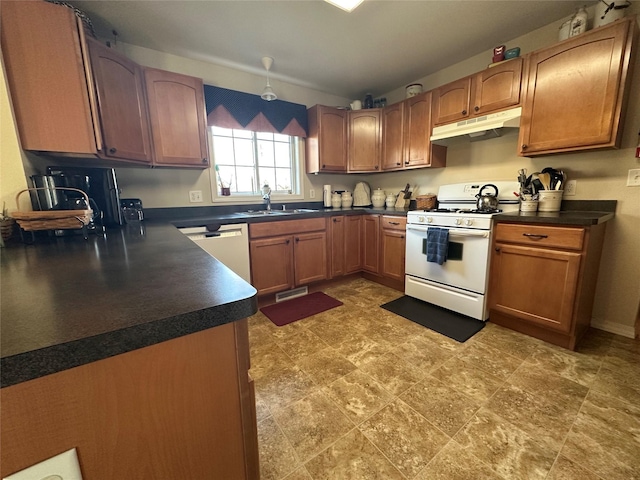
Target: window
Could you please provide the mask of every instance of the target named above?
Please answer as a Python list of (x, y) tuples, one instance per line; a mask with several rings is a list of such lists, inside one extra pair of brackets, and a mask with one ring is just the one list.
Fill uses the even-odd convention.
[(215, 196), (220, 196), (223, 188), (228, 188), (231, 196), (262, 196), (262, 188), (265, 184), (270, 187), (273, 195), (299, 196), (300, 192), (300, 141), (298, 137), (280, 134), (256, 132), (246, 130), (215, 127), (210, 127), (216, 178), (213, 178)]

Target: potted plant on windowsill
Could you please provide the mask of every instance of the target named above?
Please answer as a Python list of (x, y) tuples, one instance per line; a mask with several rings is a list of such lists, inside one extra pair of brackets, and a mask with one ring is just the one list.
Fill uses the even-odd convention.
[(0, 236), (3, 246), (4, 242), (11, 238), (13, 234), (15, 226), (15, 219), (9, 216), (8, 211), (6, 207), (6, 203), (3, 202), (3, 206), (2, 211), (0, 214)]

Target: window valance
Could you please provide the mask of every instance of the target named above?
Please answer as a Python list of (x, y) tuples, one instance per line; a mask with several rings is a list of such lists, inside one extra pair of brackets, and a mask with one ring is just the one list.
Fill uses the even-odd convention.
[(261, 132), (280, 133), (293, 136), (307, 137), (307, 111), (306, 106), (289, 102), (278, 100), (267, 102), (258, 95), (251, 94), (213, 86), (205, 85), (204, 90), (208, 125), (226, 128), (235, 128)]

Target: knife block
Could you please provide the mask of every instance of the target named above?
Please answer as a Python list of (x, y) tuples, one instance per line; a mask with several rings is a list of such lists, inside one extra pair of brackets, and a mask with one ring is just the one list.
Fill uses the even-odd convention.
[(398, 197), (395, 204), (395, 208), (400, 209), (404, 209), (409, 207), (410, 201), (410, 197), (409, 199), (405, 199), (404, 197), (405, 193), (404, 191), (400, 191), (398, 195)]

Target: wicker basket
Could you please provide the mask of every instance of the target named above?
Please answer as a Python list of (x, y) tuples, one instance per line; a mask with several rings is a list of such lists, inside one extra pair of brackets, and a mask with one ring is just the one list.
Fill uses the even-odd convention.
[[(18, 211), (13, 212), (11, 216), (15, 219), (23, 231), (49, 230), (70, 229), (79, 229), (89, 224), (92, 218), (93, 212), (89, 207), (89, 209), (67, 210), (27, 211), (24, 212)], [(37, 188), (30, 188), (20, 191), (16, 196), (16, 200), (17, 208), (19, 208), (19, 197), (24, 193), (39, 190), (47, 190), (48, 188), (42, 187)], [(53, 187), (58, 190), (69, 190), (79, 192), (84, 196), (87, 205), (89, 205), (89, 198), (85, 192), (79, 189), (64, 187)]]
[(427, 210), (432, 209), (436, 207), (436, 202), (437, 198), (435, 194), (428, 194), (424, 195), (420, 195), (416, 197), (416, 205), (417, 209), (422, 209)]

